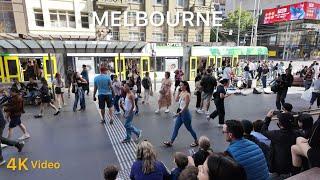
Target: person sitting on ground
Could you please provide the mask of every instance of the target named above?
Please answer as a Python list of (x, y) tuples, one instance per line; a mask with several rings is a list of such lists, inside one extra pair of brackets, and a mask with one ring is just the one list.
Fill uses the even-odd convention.
[(38, 84), (35, 81), (31, 76), (29, 79), (29, 83), (27, 84), (26, 89), (28, 90), (28, 94), (27, 96), (29, 103), (29, 104), (33, 104), (32, 103), (35, 99), (37, 95)]
[(26, 91), (26, 85), (25, 87), (24, 83), (19, 82), (17, 78), (14, 78), (13, 81), (13, 85), (12, 83), (11, 89), (16, 89), (19, 94), (25, 95)]
[(178, 180), (178, 178), (181, 172), (187, 167), (188, 163), (188, 157), (184, 154), (180, 152), (176, 152), (174, 156), (174, 161), (177, 166), (177, 167), (172, 170), (171, 173), (171, 180)]
[(177, 179), (182, 180), (198, 180), (198, 168), (194, 166), (187, 166), (180, 174), (179, 178)]
[(296, 139), (300, 134), (292, 128), (293, 115), (290, 113), (281, 113), (277, 115), (279, 120), (277, 124), (280, 130), (268, 130), (271, 120), (274, 115), (273, 110), (270, 110), (266, 116), (264, 124), (262, 128), (262, 134), (266, 136), (267, 138), (271, 140), (270, 153), (270, 171), (274, 177), (286, 178), (289, 176), (292, 169), (291, 155), (290, 148), (294, 144)]
[(302, 136), (303, 137), (307, 139), (309, 139), (311, 136), (313, 124), (313, 117), (309, 114), (300, 114), (298, 117), (298, 123), (300, 130), (300, 132)]
[[(244, 131), (241, 122), (236, 120), (227, 120), (223, 126), (223, 133), (227, 142), (231, 142), (225, 153), (231, 157), (239, 164), (245, 169), (248, 180), (264, 180), (269, 179), (269, 173), (267, 163), (263, 153), (259, 146), (254, 143), (253, 142), (243, 138)], [(226, 168), (220, 168), (223, 169), (230, 169)], [(226, 174), (232, 174), (231, 172)], [(238, 177), (237, 175), (232, 177)]]
[(141, 179), (149, 180), (147, 179), (157, 180), (161, 180), (170, 178), (170, 175), (167, 170), (164, 164), (161, 162), (157, 160), (156, 153), (153, 146), (150, 142), (146, 141), (143, 141), (138, 144), (137, 149), (137, 154), (136, 152), (137, 159), (133, 164), (131, 168), (130, 177), (132, 179), (138, 179), (143, 180)]
[(270, 146), (271, 142), (268, 138), (264, 136), (261, 132), (262, 127), (264, 123), (262, 120), (257, 120), (253, 122), (253, 130), (250, 134), (257, 138), (259, 141), (264, 143), (269, 146)]
[(259, 146), (263, 152), (266, 160), (267, 160), (267, 164), (268, 163), (269, 157), (269, 152), (270, 150), (269, 146), (264, 143), (259, 141), (255, 136), (251, 135), (251, 133), (253, 129), (253, 125), (251, 121), (247, 120), (243, 120), (241, 121), (244, 131), (244, 138), (249, 140), (253, 142)]
[(207, 158), (213, 151), (212, 151), (209, 138), (205, 136), (201, 136), (199, 139), (199, 150), (194, 154), (192, 156), (193, 159), (196, 167), (200, 166), (198, 165), (203, 165), (203, 164)]
[(318, 119), (314, 124), (312, 130), (311, 136), (308, 140), (302, 137), (298, 137), (296, 140), (296, 144), (292, 146), (291, 147), (292, 163), (294, 168), (293, 169), (293, 174), (298, 174), (300, 171), (302, 164), (302, 157), (307, 157), (310, 165), (310, 168), (316, 167), (320, 167), (320, 115)]
[[(247, 178), (246, 172), (244, 168), (233, 160), (231, 158), (220, 155), (215, 154), (211, 154), (207, 159), (204, 164), (198, 167), (199, 172), (198, 173), (198, 180), (216, 180), (214, 179), (221, 180), (229, 180), (233, 179), (242, 180), (246, 180)], [(262, 172), (257, 171), (256, 174), (260, 174)], [(258, 175), (256, 179), (264, 179), (262, 178), (257, 178), (259, 177)], [(266, 179), (268, 178), (263, 178)]]
[(104, 179), (107, 180), (115, 180), (117, 179), (118, 171), (119, 173), (119, 168), (117, 166), (113, 165), (111, 165), (107, 166), (104, 170)]

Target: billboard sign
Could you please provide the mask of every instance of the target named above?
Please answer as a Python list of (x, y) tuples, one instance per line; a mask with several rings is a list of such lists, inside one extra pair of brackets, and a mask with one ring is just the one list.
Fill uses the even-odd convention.
[(307, 2), (304, 2), (300, 3), (283, 6), (278, 8), (266, 9), (263, 12), (264, 15), (263, 20), (263, 24), (271, 24), (281, 22), (297, 20), (309, 19), (316, 20), (320, 20), (320, 4), (316, 3)]

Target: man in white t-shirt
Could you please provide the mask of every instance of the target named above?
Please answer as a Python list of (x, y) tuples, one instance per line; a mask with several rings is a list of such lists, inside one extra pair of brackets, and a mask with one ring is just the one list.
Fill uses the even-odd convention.
[(232, 70), (230, 66), (230, 64), (227, 64), (223, 71), (223, 78), (226, 79), (231, 80), (231, 76)]

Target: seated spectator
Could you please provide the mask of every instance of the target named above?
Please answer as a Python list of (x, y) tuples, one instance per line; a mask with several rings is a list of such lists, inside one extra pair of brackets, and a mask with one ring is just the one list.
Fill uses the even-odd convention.
[(311, 115), (307, 114), (300, 114), (298, 117), (298, 123), (302, 137), (307, 138), (305, 139), (309, 139), (311, 136), (312, 129), (313, 123), (313, 117)]
[(291, 113), (293, 108), (292, 104), (288, 103), (284, 103), (282, 109), (284, 114), (285, 113)]
[(38, 85), (32, 77), (29, 78), (29, 82), (26, 87), (26, 88), (28, 92), (28, 93), (27, 97), (30, 104), (32, 103), (32, 102), (35, 98), (37, 94), (36, 94), (38, 87)]
[(203, 164), (207, 158), (211, 153), (213, 153), (212, 149), (210, 147), (210, 142), (209, 138), (205, 136), (201, 136), (199, 139), (199, 149), (192, 157), (194, 161), (196, 167), (200, 166), (198, 165), (203, 165)]
[(280, 130), (267, 130), (274, 115), (273, 110), (268, 112), (268, 113), (262, 128), (262, 134), (266, 136), (267, 138), (271, 140), (270, 153), (270, 171), (273, 175), (275, 177), (285, 178), (289, 176), (292, 169), (291, 151), (291, 147), (295, 142), (296, 138), (299, 136), (298, 132), (292, 129), (293, 114), (289, 113), (281, 113), (277, 115), (279, 120), (277, 124)]
[(154, 180), (158, 180), (169, 179), (170, 175), (167, 170), (163, 163), (157, 160), (155, 151), (152, 144), (147, 141), (143, 141), (138, 144), (137, 149), (137, 159), (133, 164), (131, 168), (130, 178), (132, 179), (143, 180), (147, 180), (151, 179)]
[(19, 82), (17, 78), (14, 78), (13, 81), (13, 85), (12, 83), (11, 89), (13, 89), (18, 90), (16, 91), (20, 93), (18, 94), (25, 94), (26, 92), (26, 88), (24, 84)]
[(177, 166), (176, 168), (171, 171), (171, 180), (178, 180), (178, 178), (181, 172), (185, 169), (188, 164), (188, 157), (184, 154), (180, 152), (176, 152), (174, 157), (174, 161)]
[(253, 122), (253, 130), (250, 134), (257, 138), (259, 141), (264, 143), (270, 147), (271, 141), (261, 133), (261, 130), (264, 123), (262, 120), (257, 120)]
[(113, 165), (111, 165), (107, 166), (104, 170), (104, 179), (107, 180), (116, 180), (117, 178), (118, 173), (119, 171), (118, 167), (117, 167)]
[(194, 166), (189, 166), (187, 167), (180, 173), (179, 180), (198, 180), (198, 168)]
[[(230, 142), (230, 144), (226, 151), (226, 153), (245, 169), (248, 180), (258, 180), (269, 179), (269, 174), (266, 160), (262, 151), (256, 144), (248, 140), (243, 138), (244, 131), (241, 122), (236, 120), (227, 120), (223, 126), (223, 133), (227, 142)], [(224, 169), (229, 170), (226, 168), (219, 168)], [(233, 174), (228, 172), (227, 174)], [(232, 177), (238, 177), (237, 175)]]
[(310, 168), (316, 167), (320, 167), (320, 116), (319, 116), (318, 120), (314, 123), (310, 139), (308, 140), (302, 137), (298, 137), (296, 140), (296, 144), (291, 147), (292, 161), (293, 167), (293, 174), (296, 174), (300, 172), (300, 169), (302, 165), (302, 157), (304, 157), (308, 158), (310, 166)]
[[(234, 161), (231, 158), (220, 155), (212, 154), (207, 159), (204, 164), (205, 165), (200, 165), (198, 168), (198, 180), (230, 180), (234, 179), (241, 180), (245, 180), (247, 179), (246, 174), (246, 172), (243, 167), (238, 164)], [(256, 179), (264, 179), (262, 178), (257, 178), (259, 177), (258, 175)], [(256, 172), (256, 173), (261, 175), (260, 172)], [(268, 178), (263, 178), (266, 179)]]
[(247, 120), (243, 120), (241, 121), (244, 131), (244, 135), (243, 135), (245, 139), (247, 139), (253, 142), (258, 145), (263, 152), (266, 160), (267, 160), (267, 164), (268, 163), (269, 157), (269, 150), (270, 150), (269, 146), (268, 146), (264, 143), (259, 141), (257, 138), (252, 135), (251, 134), (251, 133), (253, 129), (253, 125), (251, 121)]

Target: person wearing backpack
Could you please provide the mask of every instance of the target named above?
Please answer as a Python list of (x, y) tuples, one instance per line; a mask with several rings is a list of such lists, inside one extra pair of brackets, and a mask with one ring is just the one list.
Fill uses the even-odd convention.
[(151, 78), (149, 76), (149, 72), (146, 72), (145, 76), (142, 81), (142, 85), (144, 88), (144, 95), (143, 99), (142, 104), (147, 103), (145, 104), (149, 104), (149, 99), (151, 94), (152, 96), (152, 87)]

